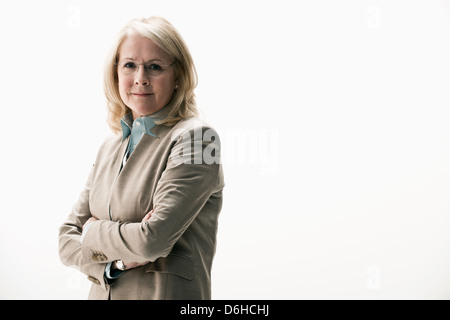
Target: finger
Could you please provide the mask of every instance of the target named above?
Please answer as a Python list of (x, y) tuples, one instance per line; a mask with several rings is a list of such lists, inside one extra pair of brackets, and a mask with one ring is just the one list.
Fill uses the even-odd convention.
[(144, 221), (149, 220), (151, 216), (154, 211), (154, 209), (152, 210), (145, 215), (142, 221)]
[(90, 218), (84, 223), (82, 228), (85, 229), (87, 226), (88, 225), (92, 222), (92, 217)]
[(142, 220), (143, 221), (145, 221), (149, 219), (150, 218), (149, 213), (147, 213)]
[(144, 219), (147, 220), (149, 220), (152, 214), (152, 212), (148, 212), (150, 213), (147, 213)]

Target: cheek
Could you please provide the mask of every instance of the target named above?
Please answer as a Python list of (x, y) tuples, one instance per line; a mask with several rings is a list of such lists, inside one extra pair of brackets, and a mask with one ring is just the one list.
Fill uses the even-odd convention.
[(169, 78), (170, 79), (158, 79), (151, 83), (154, 90), (156, 92), (160, 94), (165, 96), (170, 95), (173, 91), (175, 84), (174, 80)]
[[(118, 82), (119, 91), (121, 95), (121, 96), (126, 95), (126, 94), (129, 90), (129, 89), (132, 84), (132, 82), (130, 82), (130, 79), (126, 77), (120, 77), (119, 75)], [(122, 98), (124, 98), (123, 96)]]
[(130, 86), (128, 82), (126, 81), (121, 81), (119, 80), (118, 84), (119, 94), (122, 101), (129, 107), (130, 99), (129, 93), (130, 91)]

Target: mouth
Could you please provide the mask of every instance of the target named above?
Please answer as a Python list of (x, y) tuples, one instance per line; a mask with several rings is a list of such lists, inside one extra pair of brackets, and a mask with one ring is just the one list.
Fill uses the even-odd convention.
[(137, 92), (139, 93), (130, 93), (134, 96), (141, 97), (147, 97), (153, 94), (154, 93), (143, 93)]

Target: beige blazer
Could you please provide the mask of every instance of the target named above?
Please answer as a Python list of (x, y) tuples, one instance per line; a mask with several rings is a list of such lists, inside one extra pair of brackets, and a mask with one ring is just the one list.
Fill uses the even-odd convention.
[[(180, 121), (173, 127), (157, 125), (152, 130), (156, 137), (145, 134), (121, 170), (121, 168), (129, 137), (122, 141), (122, 136), (113, 136), (107, 139), (101, 147), (86, 184), (70, 214), (59, 230), (59, 252), (61, 260), (65, 265), (76, 267), (93, 282), (88, 299), (211, 299), (211, 269), (216, 246), (218, 218), (222, 205), (223, 174), (220, 162), (220, 142), (216, 131), (197, 118)], [(126, 271), (110, 285), (104, 280), (105, 264), (118, 259), (128, 262), (150, 262), (143, 266)], [(100, 220), (92, 223), (80, 243), (82, 226), (91, 215)], [(156, 209), (148, 221), (140, 222), (151, 209)]]

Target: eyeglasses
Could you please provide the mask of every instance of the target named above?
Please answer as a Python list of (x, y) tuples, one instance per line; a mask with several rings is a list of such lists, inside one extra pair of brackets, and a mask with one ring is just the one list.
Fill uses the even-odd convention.
[(124, 59), (124, 60), (115, 64), (118, 66), (118, 71), (125, 75), (131, 75), (138, 71), (140, 66), (144, 66), (144, 70), (147, 75), (154, 77), (159, 76), (165, 73), (174, 63), (166, 64), (159, 60), (152, 60), (142, 63), (138, 63), (132, 60), (128, 59)]

